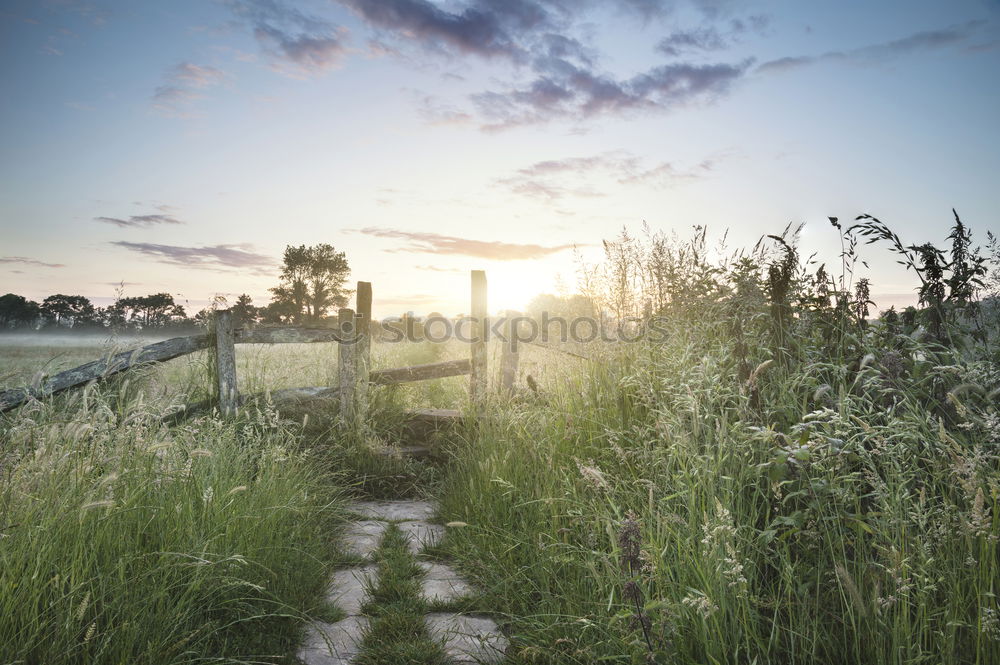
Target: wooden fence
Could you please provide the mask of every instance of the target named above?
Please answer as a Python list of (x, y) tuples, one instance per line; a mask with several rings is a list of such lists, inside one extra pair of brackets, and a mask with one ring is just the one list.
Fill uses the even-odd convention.
[[(357, 282), (355, 309), (340, 309), (335, 328), (282, 327), (278, 328), (235, 328), (230, 310), (216, 311), (213, 333), (170, 339), (89, 363), (54, 375), (34, 387), (0, 392), (0, 412), (11, 410), (32, 399), (43, 399), (61, 391), (80, 386), (150, 363), (161, 362), (208, 348), (213, 354), (218, 408), (225, 417), (234, 414), (240, 402), (236, 368), (236, 344), (263, 344), (338, 342), (338, 384), (324, 393), (337, 394), (340, 416), (351, 423), (367, 414), (369, 388), (468, 374), (470, 378), (470, 397), (478, 414), (483, 412), (487, 395), (487, 279), (484, 271), (471, 271), (471, 300), (472, 326), (469, 358), (422, 365), (378, 370), (371, 370), (372, 288), (369, 282)], [(506, 392), (512, 391), (517, 374), (518, 356), (512, 323), (507, 320), (501, 362), (501, 389)]]

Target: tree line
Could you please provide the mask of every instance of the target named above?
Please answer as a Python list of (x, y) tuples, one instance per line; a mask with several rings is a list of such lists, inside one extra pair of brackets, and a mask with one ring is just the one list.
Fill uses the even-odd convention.
[(344, 288), (351, 269), (344, 252), (338, 252), (331, 244), (287, 246), (284, 252), (278, 285), (269, 289), (272, 296), (270, 303), (262, 307), (255, 306), (250, 295), (243, 293), (232, 303), (217, 295), (211, 305), (189, 316), (184, 305), (176, 301), (173, 295), (166, 293), (117, 298), (114, 303), (104, 307), (95, 306), (89, 298), (81, 295), (52, 294), (39, 303), (12, 292), (0, 297), (0, 330), (31, 330), (54, 329), (93, 330), (171, 330), (193, 328), (206, 324), (212, 312), (221, 307), (229, 307), (237, 325), (260, 323), (274, 324), (323, 325), (335, 309), (346, 305), (352, 292)]

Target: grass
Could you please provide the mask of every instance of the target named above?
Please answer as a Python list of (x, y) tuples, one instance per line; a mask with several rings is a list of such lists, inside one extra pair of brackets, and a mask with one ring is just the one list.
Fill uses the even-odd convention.
[(377, 585), (370, 592), (370, 599), (362, 610), (372, 619), (358, 661), (359, 665), (387, 665), (391, 663), (406, 663), (414, 665), (444, 665), (448, 662), (439, 644), (430, 638), (424, 625), (425, 604), (419, 596), (422, 572), (407, 546), (407, 539), (397, 525), (389, 524), (376, 555), (379, 573)]
[[(466, 443), (455, 448), (442, 499), (443, 518), (469, 524), (451, 531), (447, 549), (487, 592), (489, 605), (506, 615), (514, 636), (514, 663), (670, 662), (675, 663), (814, 662), (987, 663), (1000, 661), (998, 522), (1000, 482), (996, 404), (981, 398), (990, 388), (954, 389), (983, 379), (980, 364), (961, 362), (924, 368), (945, 385), (963, 417), (950, 426), (929, 411), (919, 386), (890, 386), (878, 361), (855, 371), (819, 360), (783, 369), (764, 365), (758, 377), (762, 406), (757, 408), (739, 374), (723, 317), (700, 316), (675, 320), (667, 343), (623, 349), (613, 362), (593, 364), (574, 380), (548, 385), (546, 403), (494, 404), (494, 416), (467, 434)], [(621, 534), (630, 515), (640, 526), (641, 550), (636, 571), (622, 564)], [(639, 610), (629, 597), (629, 581), (639, 586)], [(870, 350), (884, 358), (873, 337)]]
[[(342, 506), (348, 495), (377, 497), (422, 493), (435, 477), (433, 471), (410, 461), (378, 454), (379, 449), (400, 430), (402, 408), (389, 392), (373, 403), (378, 426), (348, 435), (335, 429), (325, 408), (307, 403), (279, 414), (264, 405), (244, 408), (236, 420), (224, 422), (211, 415), (168, 427), (158, 420), (165, 407), (207, 392), (204, 359), (190, 356), (32, 405), (2, 417), (0, 433), (0, 663), (87, 663), (292, 662), (306, 620), (336, 621), (342, 613), (322, 600), (331, 570), (353, 562), (338, 552), (334, 539), (343, 518)], [(59, 348), (0, 349), (4, 362), (17, 357), (21, 373), (54, 368), (47, 355)], [(264, 383), (251, 350), (242, 360), (247, 384)], [(318, 383), (305, 376), (293, 385)], [(84, 347), (90, 360), (98, 347)], [(287, 358), (279, 357), (274, 366), (287, 365)]]
[[(523, 349), (521, 384), (529, 373), (540, 389), (493, 397), (485, 418), (438, 442), (435, 466), (378, 454), (401, 436), (405, 408), (465, 404), (465, 380), (453, 379), (373, 392), (373, 418), (348, 436), (333, 429), (324, 405), (305, 401), (277, 416), (266, 408), (249, 408), (232, 424), (208, 418), (168, 429), (154, 419), (164, 404), (207, 392), (204, 355), (168, 363), (159, 369), (23, 409), (0, 429), (4, 474), (0, 502), (0, 662), (287, 662), (306, 614), (333, 620), (340, 614), (319, 599), (330, 568), (351, 562), (332, 547), (341, 497), (439, 497), (444, 522), (462, 522), (432, 554), (451, 558), (483, 590), (470, 606), (493, 613), (510, 633), (509, 663), (864, 663), (982, 665), (1000, 662), (1000, 367), (995, 348), (943, 299), (923, 312), (866, 321), (866, 306), (822, 271), (810, 276), (784, 239), (776, 254), (744, 256), (721, 266), (705, 264), (700, 244), (653, 245), (669, 287), (663, 338), (655, 343), (587, 346), (584, 360), (533, 347)], [(377, 554), (382, 575), (365, 611), (372, 617), (363, 663), (440, 663), (442, 654), (424, 630), (418, 567), (393, 526)], [(330, 383), (335, 365), (330, 344), (239, 349), (240, 386), (245, 391)], [(376, 368), (431, 362), (465, 353), (461, 345), (374, 345)], [(21, 377), (45, 366), (20, 357)], [(611, 284), (631, 284), (626, 265)], [(931, 312), (941, 331), (921, 325)]]
[(206, 419), (183, 428), (165, 429), (141, 417), (121, 419), (95, 394), (92, 399), (61, 419), (53, 412), (20, 413), (4, 434), (4, 466), (6, 472), (0, 496), (4, 546), (0, 550), (0, 642), (3, 662), (46, 663), (107, 662), (152, 663), (278, 661), (297, 641), (301, 622), (322, 590), (326, 571), (338, 562), (331, 540), (340, 516), (338, 491), (309, 463), (309, 454), (287, 428), (267, 413), (253, 414), (234, 424)]
[[(203, 373), (196, 360), (29, 408), (5, 425), (2, 572), (0, 643), (16, 646), (2, 662), (94, 662), (283, 661), (294, 648), (304, 616), (334, 620), (340, 613), (319, 600), (330, 569), (350, 562), (331, 546), (342, 495), (381, 498), (440, 494), (444, 520), (464, 522), (434, 554), (451, 556), (484, 592), (472, 605), (493, 612), (512, 632), (511, 663), (672, 662), (807, 662), (988, 663), (1000, 658), (997, 608), (998, 461), (996, 408), (984, 397), (995, 377), (984, 363), (942, 358), (928, 345), (892, 338), (915, 362), (905, 384), (891, 378), (884, 330), (874, 326), (864, 342), (873, 359), (859, 369), (815, 355), (785, 365), (765, 362), (770, 352), (764, 336), (756, 345), (754, 391), (741, 379), (726, 316), (713, 310), (674, 321), (667, 343), (589, 349), (596, 359), (557, 364), (544, 349), (531, 361), (542, 390), (493, 401), (489, 419), (439, 443), (440, 468), (377, 454), (402, 434), (402, 412), (414, 399), (461, 400), (457, 389), (376, 391), (373, 422), (350, 437), (335, 432), (321, 404), (303, 403), (281, 415), (252, 410), (230, 425), (207, 418), (170, 429), (151, 424), (154, 403), (141, 392), (151, 386), (196, 383)], [(375, 619), (364, 662), (439, 662), (440, 652), (423, 630), (418, 569), (393, 528), (378, 554), (383, 573), (368, 611)], [(634, 572), (621, 564), (621, 532), (631, 514), (639, 526), (642, 566)], [(963, 418), (947, 421), (927, 407), (931, 392), (942, 388)], [(244, 373), (289, 366), (284, 347), (274, 359), (245, 357)], [(433, 361), (417, 344), (397, 364)], [(629, 580), (641, 590), (639, 610), (626, 594)], [(321, 344), (302, 347), (321, 358)]]

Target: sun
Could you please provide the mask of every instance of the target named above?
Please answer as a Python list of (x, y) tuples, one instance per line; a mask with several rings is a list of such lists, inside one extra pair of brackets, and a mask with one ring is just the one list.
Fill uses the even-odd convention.
[(531, 300), (540, 293), (555, 291), (557, 267), (544, 260), (497, 266), (487, 272), (488, 288), (488, 310), (495, 313), (505, 310), (523, 311)]

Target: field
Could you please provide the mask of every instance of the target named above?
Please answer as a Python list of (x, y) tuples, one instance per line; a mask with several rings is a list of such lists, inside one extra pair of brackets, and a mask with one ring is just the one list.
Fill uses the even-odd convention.
[[(2, 422), (3, 485), (0, 494), (0, 643), (3, 663), (83, 663), (290, 662), (305, 619), (335, 612), (321, 602), (322, 582), (332, 568), (350, 561), (334, 542), (346, 497), (397, 494), (437, 498), (443, 522), (454, 524), (441, 548), (482, 588), (475, 605), (501, 619), (510, 640), (509, 663), (1000, 663), (1000, 516), (1000, 372), (989, 335), (978, 336), (958, 317), (869, 320), (837, 302), (813, 298), (810, 279), (780, 251), (751, 265), (730, 264), (711, 272), (685, 262), (675, 293), (697, 294), (668, 304), (659, 340), (589, 346), (585, 359), (527, 346), (514, 395), (493, 394), (486, 415), (440, 441), (430, 465), (375, 454), (397, 438), (402, 411), (417, 406), (468, 406), (464, 377), (375, 391), (372, 417), (360, 431), (344, 430), (329, 414), (308, 405), (279, 413), (262, 402), (228, 423), (208, 414), (168, 427), (157, 418), (168, 406), (208, 395), (208, 360), (196, 355), (14, 412)], [(244, 393), (332, 383), (335, 369), (331, 344), (239, 347), (239, 382)], [(0, 349), (7, 385), (82, 357), (95, 348), (4, 347)], [(375, 344), (375, 368), (457, 358), (468, 350), (458, 343)], [(430, 648), (411, 662), (439, 663), (440, 653)]]

